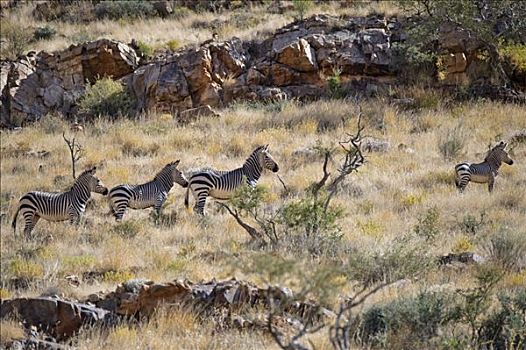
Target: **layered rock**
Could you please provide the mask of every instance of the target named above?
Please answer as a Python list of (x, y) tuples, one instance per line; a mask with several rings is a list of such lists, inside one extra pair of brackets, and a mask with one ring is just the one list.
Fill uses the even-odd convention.
[(84, 92), (87, 83), (92, 83), (97, 79), (103, 77), (110, 77), (118, 79), (134, 71), (138, 64), (138, 59), (134, 50), (127, 45), (113, 40), (102, 39), (92, 42), (71, 46), (66, 50), (50, 53), (42, 52), (25, 56), (14, 62), (2, 62), (0, 68), (0, 109), (1, 115), (0, 122), (2, 126), (13, 125), (20, 125), (25, 122), (37, 120), (51, 111), (59, 111), (65, 115), (74, 112), (75, 102)]
[(140, 65), (135, 51), (127, 45), (106, 39), (74, 46), (62, 51), (49, 54), (44, 52), (9, 63), (3, 63), (0, 77), (2, 125), (19, 125), (24, 122), (38, 119), (50, 111), (57, 110), (67, 116), (75, 113), (76, 100), (83, 94), (86, 82), (94, 82), (98, 77), (110, 76), (114, 79), (122, 79), (135, 99), (138, 111), (160, 111), (173, 113), (202, 106), (221, 107), (235, 100), (308, 99), (320, 97), (326, 89), (328, 76), (339, 74), (341, 80), (358, 79), (363, 76), (392, 76), (391, 43), (400, 37), (398, 22), (379, 17), (364, 18), (354, 17), (343, 19), (327, 16), (314, 16), (303, 21), (297, 21), (278, 30), (273, 37), (263, 41), (253, 42), (243, 42), (236, 38), (223, 42), (210, 41), (196, 48), (184, 49), (169, 56), (158, 57), (150, 62)]
[(196, 283), (186, 280), (177, 280), (165, 283), (156, 283), (146, 280), (132, 280), (119, 285), (113, 292), (92, 294), (83, 302), (69, 301), (58, 298), (43, 297), (10, 299), (1, 301), (0, 314), (1, 318), (18, 318), (28, 329), (35, 327), (58, 340), (64, 340), (73, 335), (84, 325), (109, 326), (120, 320), (124, 321), (132, 318), (143, 319), (149, 317), (161, 306), (172, 306), (178, 309), (183, 306), (190, 312), (195, 311), (197, 316), (208, 321), (213, 320), (218, 328), (237, 327), (259, 327), (263, 330), (267, 329), (267, 323), (263, 321), (267, 315), (272, 304), (274, 310), (279, 309), (273, 321), (278, 321), (283, 318), (294, 319), (296, 326), (302, 326), (302, 322), (319, 322), (327, 316), (333, 316), (332, 312), (315, 303), (295, 299), (294, 294), (288, 288), (273, 287), (261, 288), (251, 283), (234, 279), (223, 281), (212, 280), (208, 282)]

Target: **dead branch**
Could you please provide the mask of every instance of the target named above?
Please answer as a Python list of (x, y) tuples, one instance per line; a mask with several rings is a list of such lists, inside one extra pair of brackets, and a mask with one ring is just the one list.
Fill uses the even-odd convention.
[(238, 211), (237, 210), (233, 210), (227, 205), (223, 203), (219, 202), (218, 203), (219, 205), (224, 208), (229, 212), (229, 214), (233, 216), (237, 222), (253, 239), (258, 240), (263, 240), (262, 235), (258, 230), (244, 222), (239, 215)]
[(76, 141), (76, 136), (74, 136), (70, 139), (69, 139), (65, 137), (65, 133), (63, 131), (63, 138), (67, 145), (69, 149), (70, 153), (70, 157), (72, 165), (72, 175), (75, 180), (76, 178), (76, 163), (82, 158), (84, 154), (84, 150), (83, 146)]

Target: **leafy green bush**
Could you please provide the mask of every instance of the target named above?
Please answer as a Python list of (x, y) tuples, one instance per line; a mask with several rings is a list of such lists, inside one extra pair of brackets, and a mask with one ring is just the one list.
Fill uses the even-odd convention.
[(388, 304), (381, 306), (373, 306), (364, 313), (359, 328), (359, 335), (364, 343), (375, 343), (382, 342), (386, 345), (400, 342), (396, 339), (398, 333), (402, 333), (406, 344), (419, 344), (424, 345), (427, 340), (437, 336), (440, 326), (449, 320), (447, 306), (450, 300), (450, 296), (440, 293), (422, 292), (415, 296), (395, 300)]
[(2, 20), (2, 28), (0, 31), (0, 40), (2, 43), (0, 46), (0, 59), (8, 59), (13, 60), (24, 53), (28, 48), (30, 43), (33, 38), (33, 33), (29, 28), (21, 27), (7, 20), (6, 21)]
[(440, 232), (439, 227), (438, 228), (440, 216), (438, 209), (436, 207), (432, 207), (427, 210), (425, 214), (418, 219), (418, 222), (414, 229), (415, 233), (419, 236), (424, 238), (429, 241), (435, 238)]
[(166, 45), (170, 50), (174, 51), (181, 47), (181, 43), (176, 39), (172, 39), (172, 40), (167, 41)]
[(140, 41), (138, 41), (137, 44), (137, 52), (139, 56), (148, 59), (152, 57), (153, 57), (154, 51), (153, 47), (152, 47), (144, 42)]
[(56, 31), (52, 26), (46, 25), (42, 27), (38, 27), (34, 32), (34, 38), (37, 40), (49, 40), (53, 38), (56, 34)]
[(482, 212), (481, 214), (480, 212), (480, 219), (478, 219), (473, 215), (469, 214), (465, 214), (462, 220), (459, 224), (461, 230), (466, 233), (474, 234), (478, 233), (481, 229), (486, 223), (485, 221), (485, 217), (486, 213)]
[(151, 1), (137, 0), (129, 0), (127, 1), (102, 1), (95, 6), (95, 13), (98, 19), (110, 19), (114, 20), (123, 19), (130, 19), (154, 17), (157, 13)]
[(133, 104), (132, 98), (129, 95), (122, 84), (109, 78), (105, 77), (96, 81), (93, 85), (88, 85), (85, 94), (79, 99), (79, 113), (88, 118), (92, 118), (100, 116), (108, 116), (112, 118), (115, 118), (127, 115), (132, 112)]
[(520, 349), (526, 347), (526, 288), (522, 288), (512, 292), (503, 292), (498, 295), (499, 307), (482, 322), (479, 332), (479, 343), (491, 345), (491, 348), (496, 350), (515, 349)]

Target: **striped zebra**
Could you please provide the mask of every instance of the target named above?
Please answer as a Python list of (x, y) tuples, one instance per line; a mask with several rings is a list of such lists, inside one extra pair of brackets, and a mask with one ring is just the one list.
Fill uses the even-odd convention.
[(177, 167), (180, 161), (177, 161), (169, 163), (160, 171), (156, 175), (153, 180), (143, 184), (137, 185), (133, 185), (127, 184), (119, 185), (111, 189), (109, 194), (110, 208), (117, 222), (121, 221), (128, 207), (134, 209), (145, 209), (153, 206), (158, 216), (161, 212), (161, 209), (168, 196), (169, 192), (173, 186), (174, 181), (184, 188), (188, 186), (188, 181), (182, 173)]
[(185, 198), (185, 206), (189, 209), (189, 194), (190, 189), (196, 201), (193, 211), (200, 215), (203, 215), (207, 197), (210, 196), (217, 199), (228, 199), (242, 184), (244, 176), (248, 185), (252, 187), (255, 187), (262, 173), (266, 169), (276, 173), (279, 169), (279, 166), (273, 159), (270, 154), (268, 145), (257, 147), (249, 156), (241, 167), (230, 171), (220, 171), (212, 169), (203, 169), (191, 175)]
[(495, 180), (502, 162), (512, 165), (514, 161), (510, 158), (506, 149), (507, 143), (502, 141), (491, 149), (488, 152), (483, 162), (475, 164), (465, 163), (461, 163), (455, 166), (455, 184), (461, 194), (469, 182), (482, 183), (488, 183), (488, 188), (489, 192), (493, 191)]
[(104, 195), (108, 195), (108, 190), (100, 180), (95, 175), (96, 171), (96, 167), (85, 171), (78, 176), (70, 190), (66, 192), (54, 193), (35, 191), (27, 193), (21, 197), (11, 225), (16, 234), (16, 227), (17, 217), (20, 212), (23, 217), (25, 222), (24, 233), (27, 238), (41, 217), (49, 221), (63, 221), (68, 220), (72, 223), (78, 223), (85, 210), (87, 202), (90, 198), (92, 192), (98, 193)]

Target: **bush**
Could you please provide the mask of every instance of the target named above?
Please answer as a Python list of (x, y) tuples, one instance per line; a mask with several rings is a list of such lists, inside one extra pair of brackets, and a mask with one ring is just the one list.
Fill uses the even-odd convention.
[(79, 113), (84, 116), (90, 118), (101, 116), (108, 116), (112, 118), (115, 118), (127, 115), (132, 112), (133, 102), (131, 98), (121, 83), (106, 77), (96, 81), (93, 85), (88, 85), (84, 94), (79, 101)]
[(147, 59), (153, 57), (154, 51), (153, 47), (141, 41), (138, 41), (137, 44), (137, 49), (136, 49), (138, 56)]
[(136, 0), (130, 0), (126, 1), (102, 1), (95, 6), (95, 13), (98, 19), (109, 19), (113, 20), (126, 19), (132, 19), (154, 17), (157, 13), (152, 3), (148, 1)]
[(180, 46), (181, 48), (181, 43), (177, 40), (176, 39), (172, 39), (167, 42), (166, 45), (171, 51), (176, 51)]
[(526, 289), (522, 288), (514, 292), (502, 292), (498, 297), (499, 303), (499, 307), (483, 321), (479, 331), (479, 343), (490, 345), (492, 349), (498, 350), (513, 349), (520, 349), (526, 345), (526, 318), (524, 317), (526, 313)]
[(526, 258), (524, 252), (526, 252), (526, 236), (524, 232), (515, 232), (506, 230), (502, 230), (491, 237), (488, 243), (486, 244), (485, 249), (490, 259), (503, 268), (507, 270), (521, 269), (526, 266)]
[(306, 12), (311, 8), (313, 4), (313, 0), (293, 0), (293, 6), (295, 10), (298, 14), (299, 20), (303, 20), (304, 17)]
[(6, 59), (13, 60), (24, 53), (28, 48), (30, 43), (33, 38), (33, 33), (29, 28), (21, 27), (11, 22), (7, 21), (2, 21), (2, 28), (0, 32), (0, 41), (2, 42), (0, 46), (0, 59)]
[(38, 27), (34, 32), (33, 37), (34, 35), (35, 40), (49, 40), (53, 38), (56, 34), (56, 30), (52, 27), (48, 25), (42, 27)]
[(356, 250), (349, 254), (348, 274), (350, 280), (353, 280), (366, 287), (370, 287), (380, 283), (390, 283), (405, 278), (411, 278), (420, 274), (428, 270), (433, 265), (433, 259), (427, 252), (425, 247), (421, 244), (411, 241), (409, 236), (405, 236), (397, 239), (386, 248), (372, 251)]
[(440, 137), (438, 145), (439, 150), (443, 157), (447, 160), (451, 160), (455, 158), (460, 155), (465, 145), (465, 134), (463, 129), (460, 125), (452, 129), (447, 130), (446, 134)]
[(436, 293), (422, 292), (415, 296), (396, 300), (384, 306), (374, 306), (366, 311), (362, 317), (359, 328), (359, 334), (363, 342), (368, 343), (374, 343), (382, 340), (387, 344), (392, 344), (399, 341), (398, 332), (403, 334), (405, 344), (418, 344), (434, 337), (438, 334), (439, 327), (448, 321), (447, 307), (450, 297), (440, 293)]
[(438, 229), (440, 215), (438, 210), (435, 206), (427, 210), (425, 214), (418, 219), (418, 222), (414, 229), (415, 233), (419, 236), (424, 238), (429, 241), (435, 238), (440, 232), (439, 227)]

